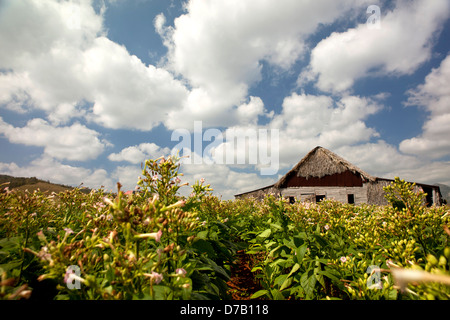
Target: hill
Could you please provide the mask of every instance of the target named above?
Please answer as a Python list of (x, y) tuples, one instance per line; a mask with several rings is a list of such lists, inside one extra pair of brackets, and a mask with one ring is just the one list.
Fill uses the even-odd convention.
[[(23, 191), (27, 190), (30, 192), (39, 189), (43, 192), (49, 192), (47, 193), (55, 192), (57, 193), (65, 191), (74, 189), (74, 187), (60, 184), (51, 183), (51, 182), (38, 179), (35, 177), (16, 177), (5, 175), (0, 175), (0, 189), (7, 187), (11, 190)], [(91, 190), (83, 188), (82, 191), (87, 193)], [(10, 184), (1, 185), (8, 182)]]

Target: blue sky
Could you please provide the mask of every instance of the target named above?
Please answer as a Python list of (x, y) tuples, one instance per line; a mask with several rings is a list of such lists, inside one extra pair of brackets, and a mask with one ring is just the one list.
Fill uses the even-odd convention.
[[(0, 6), (0, 173), (18, 176), (34, 176), (57, 183), (114, 189), (118, 180), (129, 190), (135, 187), (142, 160), (168, 155), (177, 142), (171, 140), (172, 133), (185, 129), (192, 131), (195, 121), (201, 121), (203, 130), (216, 129), (225, 135), (237, 129), (278, 131), (280, 141), (272, 146), (279, 151), (279, 167), (274, 175), (261, 175), (261, 163), (183, 164), (184, 179), (190, 182), (203, 178), (226, 200), (234, 195), (275, 182), (315, 146), (320, 145), (342, 156), (370, 174), (388, 178), (398, 176), (416, 182), (450, 184), (450, 16), (450, 3), (446, 0), (400, 0), (396, 1), (332, 0), (309, 1), (211, 0), (168, 1), (164, 0), (65, 1), (49, 0), (5, 0)], [(370, 28), (366, 23), (371, 14), (366, 12), (370, 4), (380, 7), (379, 28)], [(234, 150), (225, 142), (215, 144), (215, 156), (229, 152), (245, 155), (245, 149)]]

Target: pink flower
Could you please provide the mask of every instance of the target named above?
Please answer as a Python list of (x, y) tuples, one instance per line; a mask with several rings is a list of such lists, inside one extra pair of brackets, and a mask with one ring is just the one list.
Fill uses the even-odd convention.
[(180, 276), (184, 277), (186, 274), (187, 273), (185, 269), (181, 268), (177, 268), (175, 272), (178, 276)]
[(329, 228), (329, 225), (326, 225), (324, 226), (325, 230), (329, 230), (330, 226)]
[(38, 254), (38, 257), (43, 260), (49, 261), (50, 262), (52, 261), (52, 257), (50, 253), (48, 252), (48, 248), (49, 247), (45, 246), (44, 247), (43, 246)]
[(75, 232), (71, 229), (69, 228), (68, 228), (64, 228), (64, 229), (66, 233), (67, 234), (71, 234)]
[(155, 239), (156, 242), (160, 242), (160, 241), (162, 234), (162, 230), (159, 230), (156, 234), (154, 239)]
[(126, 195), (130, 195), (134, 193), (132, 192), (134, 191), (131, 190), (127, 191), (124, 193)]
[(145, 273), (143, 274), (146, 276), (150, 278), (151, 282), (155, 282), (153, 283), (158, 284), (163, 280), (163, 275), (153, 271), (152, 272), (151, 274)]
[(343, 256), (341, 258), (340, 256), (340, 261), (343, 263), (347, 262), (347, 258)]
[(149, 233), (141, 234), (134, 236), (137, 238), (151, 238), (155, 239), (156, 242), (160, 242), (160, 241), (162, 234), (162, 230), (158, 230), (160, 231), (153, 233)]
[(201, 177), (200, 182), (202, 185), (205, 181), (205, 179), (203, 178), (202, 179)]

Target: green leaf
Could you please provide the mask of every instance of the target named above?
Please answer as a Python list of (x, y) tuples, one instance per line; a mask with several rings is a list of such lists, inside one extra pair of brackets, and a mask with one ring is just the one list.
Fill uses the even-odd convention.
[(198, 240), (194, 242), (192, 246), (196, 249), (201, 253), (205, 253), (210, 257), (216, 257), (216, 253), (212, 245), (207, 241), (202, 239), (198, 239)]
[(22, 240), (22, 237), (18, 236), (16, 237), (6, 238), (0, 239), (0, 248), (7, 251), (15, 250), (20, 247), (20, 244)]
[(282, 230), (283, 228), (278, 224), (273, 223), (269, 225), (271, 226), (271, 227), (275, 229)]
[[(289, 275), (287, 274), (281, 274), (283, 275), (279, 275), (274, 281), (274, 285), (278, 286), (282, 286), (285, 281), (287, 280)], [(280, 291), (282, 290), (280, 287)]]
[(255, 299), (268, 294), (268, 290), (260, 290), (251, 295), (250, 299)]
[(271, 292), (271, 294), (273, 298), (273, 300), (285, 300), (284, 296), (282, 294), (279, 290), (275, 289), (272, 289)]
[(397, 299), (397, 295), (398, 293), (396, 289), (392, 289), (385, 293), (385, 296), (387, 300), (395, 300)]
[(323, 237), (318, 234), (314, 234), (315, 239), (319, 244), (319, 245), (323, 247), (327, 247), (328, 245), (327, 241)]
[[(290, 286), (291, 285), (293, 280), (290, 276), (300, 269), (300, 266), (297, 262), (293, 267), (288, 275), (284, 275), (282, 276), (286, 276), (282, 284), (281, 283), (280, 291), (281, 291), (286, 288)], [(281, 277), (281, 276), (277, 278), (277, 279)]]
[(289, 276), (290, 276), (296, 272), (296, 271), (300, 269), (300, 265), (297, 263), (296, 263), (291, 270), (289, 274)]
[(22, 263), (22, 260), (18, 260), (16, 261), (15, 261), (3, 264), (0, 265), (0, 269), (7, 272), (7, 271), (12, 270), (19, 267)]
[(256, 266), (252, 268), (251, 271), (252, 273), (256, 271), (261, 270), (262, 272), (263, 268), (259, 266)]
[(336, 282), (339, 283), (339, 278), (335, 275), (328, 271), (318, 271), (317, 274), (319, 274), (323, 275)]
[(260, 238), (264, 238), (262, 239), (268, 238), (271, 234), (271, 230), (270, 228), (265, 230), (256, 237)]
[(282, 291), (290, 286), (291, 286), (292, 282), (293, 282), (293, 278), (289, 277), (286, 279), (285, 279), (280, 288), (280, 291)]
[(296, 249), (296, 253), (295, 257), (298, 263), (302, 263), (302, 261), (307, 250), (307, 246), (308, 245), (304, 244), (302, 246)]
[(201, 239), (206, 240), (208, 236), (208, 230), (206, 230), (198, 232), (197, 237)]
[(304, 240), (306, 240), (308, 238), (306, 232), (299, 232), (298, 235), (293, 239), (298, 238)]
[(316, 282), (316, 278), (313, 272), (313, 270), (306, 271), (308, 272), (303, 273), (300, 279), (300, 283), (304, 290), (307, 295), (308, 298), (312, 298), (313, 296), (315, 286)]

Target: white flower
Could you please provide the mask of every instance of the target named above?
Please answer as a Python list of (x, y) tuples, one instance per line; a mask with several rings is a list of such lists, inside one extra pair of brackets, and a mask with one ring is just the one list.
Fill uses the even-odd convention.
[(175, 272), (178, 276), (180, 276), (184, 277), (186, 274), (187, 273), (185, 269), (181, 268), (177, 268)]
[(145, 273), (143, 274), (146, 276), (150, 278), (152, 283), (153, 282), (158, 285), (163, 279), (163, 275), (153, 271), (152, 272), (151, 274)]
[(141, 234), (134, 236), (137, 238), (151, 238), (155, 239), (156, 242), (160, 242), (160, 241), (162, 234), (162, 230), (157, 231), (159, 232), (151, 233), (147, 233)]

